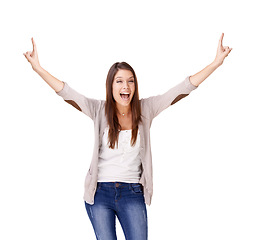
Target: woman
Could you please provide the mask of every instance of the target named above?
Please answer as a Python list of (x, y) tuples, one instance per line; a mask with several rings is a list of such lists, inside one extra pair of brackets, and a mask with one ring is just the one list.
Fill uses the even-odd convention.
[(115, 220), (117, 215), (127, 240), (146, 240), (148, 233), (147, 213), (146, 204), (150, 205), (153, 191), (152, 162), (150, 143), (150, 128), (152, 121), (158, 114), (184, 97), (199, 86), (210, 74), (221, 65), (232, 49), (228, 47), (224, 47), (222, 43), (224, 35), (222, 33), (219, 43), (216, 56), (213, 62), (195, 75), (188, 77), (183, 81), (163, 94), (139, 100), (137, 77), (132, 67), (124, 62), (118, 62), (112, 65), (108, 73), (106, 81), (106, 101), (87, 98), (71, 88), (68, 84), (55, 78), (40, 66), (35, 42), (32, 37), (33, 51), (24, 54), (34, 70), (42, 77), (51, 88), (68, 103), (94, 120), (95, 142), (92, 159), (85, 181), (84, 202), (97, 239), (112, 240), (116, 239)]

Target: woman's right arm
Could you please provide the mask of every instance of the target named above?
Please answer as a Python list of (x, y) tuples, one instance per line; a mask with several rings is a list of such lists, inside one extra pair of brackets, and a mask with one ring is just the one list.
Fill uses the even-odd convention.
[(48, 85), (57, 92), (61, 91), (62, 90), (64, 86), (64, 82), (63, 82), (59, 80), (53, 76), (40, 66), (36, 45), (33, 39), (34, 38), (31, 38), (33, 46), (33, 51), (28, 51), (25, 53), (23, 53), (23, 54), (31, 65), (34, 71), (39, 74)]
[(35, 42), (34, 41), (32, 37), (33, 50), (32, 52), (28, 51), (24, 55), (28, 61), (31, 65), (34, 71), (38, 73), (51, 88), (55, 90), (56, 94), (60, 96), (68, 103), (94, 120), (97, 113), (98, 113), (101, 106), (101, 100), (97, 100), (90, 98), (86, 97), (78, 92), (72, 88), (65, 82), (59, 80), (54, 77), (41, 67), (39, 63), (37, 51)]

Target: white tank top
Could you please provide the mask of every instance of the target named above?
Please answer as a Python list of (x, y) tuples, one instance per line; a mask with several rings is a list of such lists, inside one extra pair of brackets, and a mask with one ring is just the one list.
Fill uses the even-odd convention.
[(108, 148), (108, 132), (109, 128), (107, 127), (103, 135), (102, 141), (102, 145), (100, 149), (99, 157), (98, 170), (98, 182), (115, 182), (115, 181), (131, 183), (138, 183), (140, 179), (141, 174), (141, 170), (140, 147), (140, 135), (138, 130), (138, 132), (136, 144), (132, 148), (131, 143), (131, 138), (132, 130), (122, 130), (119, 132), (118, 145), (118, 149), (116, 144), (114, 149)]

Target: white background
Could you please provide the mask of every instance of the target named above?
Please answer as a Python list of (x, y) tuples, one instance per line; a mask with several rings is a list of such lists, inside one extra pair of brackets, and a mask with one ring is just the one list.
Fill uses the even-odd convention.
[[(39, 1), (17, 0), (1, 3), (0, 10), (1, 34), (1, 92), (0, 96), (1, 114), (0, 188), (1, 192), (0, 216), (1, 224), (0, 238), (5, 240), (22, 239), (30, 240), (57, 239), (96, 239), (84, 206), (83, 197), (83, 184), (92, 156), (94, 138), (92, 120), (65, 102), (33, 70), (22, 53), (32, 50), (31, 36), (36, 42), (41, 66), (58, 79), (66, 82), (77, 91), (91, 98), (105, 99), (105, 83), (108, 70), (115, 61), (126, 61), (135, 69), (139, 84), (140, 98), (161, 94), (185, 79), (186, 76), (195, 74), (212, 62), (215, 57), (219, 36), (224, 32), (224, 44), (234, 48), (219, 68), (186, 98), (162, 112), (153, 122), (151, 134), (154, 174), (154, 193), (151, 206), (148, 205), (149, 239), (200, 240), (258, 239), (258, 203), (257, 104), (257, 11), (256, 1), (204, 1), (199, 0), (165, 1), (124, 1), (120, 0), (96, 1), (60, 1), (50, 0)], [(124, 239), (121, 227), (117, 221), (117, 239)]]

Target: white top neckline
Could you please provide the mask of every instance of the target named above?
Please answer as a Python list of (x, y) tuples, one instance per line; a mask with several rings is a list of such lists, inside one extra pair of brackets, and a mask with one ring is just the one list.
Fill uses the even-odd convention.
[(127, 131), (132, 131), (132, 129), (128, 129), (124, 130), (120, 130), (120, 132)]

